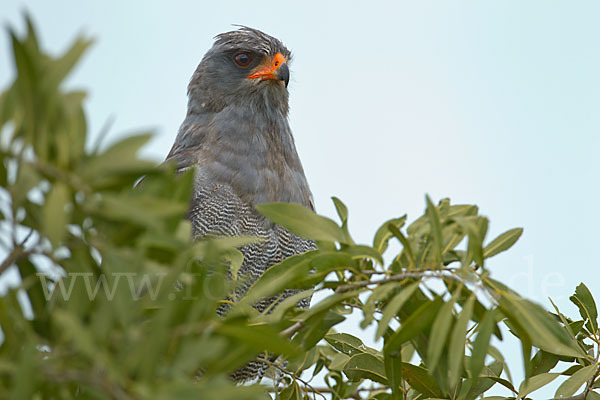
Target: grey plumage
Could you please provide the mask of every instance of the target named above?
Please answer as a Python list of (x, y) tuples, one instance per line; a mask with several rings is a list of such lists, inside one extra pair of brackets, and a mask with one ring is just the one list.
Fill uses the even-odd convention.
[[(245, 246), (240, 249), (245, 257), (239, 272), (248, 282), (237, 290), (236, 296), (242, 296), (251, 284), (269, 267), (292, 255), (302, 253), (315, 248), (314, 242), (299, 237), (262, 217), (254, 208), (257, 203), (278, 201), (295, 202), (313, 209), (312, 197), (295, 146), (288, 120), (288, 65), (291, 60), (291, 53), (279, 40), (252, 28), (242, 27), (238, 30), (218, 35), (213, 46), (202, 59), (191, 80), (188, 89), (188, 111), (167, 159), (175, 161), (180, 169), (195, 168), (196, 173), (195, 186), (189, 214), (195, 239), (208, 235), (247, 235), (262, 238), (262, 242)], [(266, 365), (256, 361), (233, 373), (234, 380), (241, 381), (261, 377)], [(275, 299), (265, 299), (255, 306), (261, 312)], [(287, 290), (283, 297), (291, 295), (295, 291)], [(299, 306), (309, 306), (306, 298)], [(249, 58), (251, 63), (242, 66)]]

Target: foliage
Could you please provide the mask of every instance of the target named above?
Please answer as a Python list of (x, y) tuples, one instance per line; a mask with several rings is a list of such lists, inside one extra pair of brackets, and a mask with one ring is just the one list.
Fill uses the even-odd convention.
[[(27, 19), (27, 36), (21, 39), (11, 31), (16, 78), (0, 97), (2, 212), (0, 224), (5, 255), (0, 274), (13, 270), (21, 276), (18, 285), (0, 297), (0, 325), (4, 334), (0, 348), (0, 393), (16, 399), (214, 399), (268, 399), (270, 394), (278, 399), (423, 399), (428, 398), (481, 399), (491, 387), (506, 387), (510, 398), (523, 399), (561, 375), (569, 377), (556, 390), (556, 397), (566, 398), (582, 391), (580, 398), (597, 399), (599, 334), (595, 301), (585, 285), (580, 284), (571, 298), (581, 313), (571, 320), (557, 310), (552, 314), (490, 277), (485, 261), (513, 246), (523, 231), (515, 228), (490, 241), (486, 240), (488, 221), (474, 205), (455, 205), (445, 198), (436, 205), (427, 197), (425, 214), (407, 226), (407, 216), (388, 220), (376, 231), (372, 244), (356, 244), (348, 230), (348, 211), (340, 199), (333, 198), (341, 223), (319, 216), (300, 206), (281, 202), (257, 206), (261, 213), (299, 235), (317, 240), (319, 249), (286, 260), (270, 268), (241, 299), (234, 299), (226, 316), (218, 317), (216, 311), (243, 277), (235, 276), (241, 253), (235, 249), (253, 238), (218, 238), (196, 242), (190, 240), (190, 226), (185, 217), (193, 178), (190, 172), (176, 176), (172, 168), (140, 159), (136, 152), (151, 138), (147, 133), (136, 134), (107, 147), (89, 146), (83, 104), (85, 92), (64, 90), (62, 82), (92, 42), (81, 37), (62, 55), (54, 58), (42, 51), (31, 23)], [(228, 374), (263, 353), (281, 355), (269, 364), (272, 383), (237, 386), (228, 380)], [(508, 332), (520, 340), (527, 379), (518, 385), (513, 382), (502, 354), (490, 342)], [(376, 327), (379, 348), (367, 347), (360, 338), (334, 329), (355, 309), (363, 315), (359, 328)], [(250, 306), (259, 299), (280, 293), (285, 287), (304, 290), (261, 314)], [(298, 299), (316, 292), (323, 293), (308, 310), (295, 308)], [(323, 377), (323, 388), (306, 381), (317, 375)], [(400, 250), (393, 254), (389, 241), (397, 241)]]

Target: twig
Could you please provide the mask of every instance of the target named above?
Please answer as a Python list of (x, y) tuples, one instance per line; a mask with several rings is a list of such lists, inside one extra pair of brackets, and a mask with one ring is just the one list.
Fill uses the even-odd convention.
[(19, 246), (15, 246), (12, 251), (4, 260), (0, 265), (0, 274), (1, 274), (12, 265), (23, 257), (24, 253), (23, 249)]
[(34, 233), (34, 229), (32, 228), (30, 228), (30, 230), (24, 239), (21, 241), (20, 246), (24, 247), (27, 242), (33, 234)]
[[(588, 393), (591, 391), (593, 385), (596, 378), (600, 372), (599, 368), (598, 370), (598, 365), (596, 364), (596, 370), (592, 377), (588, 380), (584, 391), (581, 395), (583, 399), (587, 398)], [(598, 361), (598, 354), (600, 354), (600, 351), (596, 356), (596, 362)]]
[(364, 270), (366, 271), (361, 271), (360, 274), (369, 275), (388, 275), (388, 271), (384, 271), (368, 270)]
[(291, 377), (291, 378), (300, 382), (305, 386), (305, 391), (308, 387), (312, 393), (319, 394), (324, 400), (328, 400), (320, 391), (312, 386), (306, 381), (297, 376), (295, 373), (288, 371), (280, 366), (280, 365), (272, 362), (267, 359), (261, 359), (260, 361), (267, 364), (271, 367), (275, 368), (282, 373)]
[[(341, 305), (345, 306), (359, 310), (363, 311), (363, 307), (359, 305), (345, 302), (342, 302)], [(376, 310), (378, 309), (374, 310), (374, 313), (382, 314), (383, 312), (380, 310)]]
[(289, 338), (292, 336), (297, 332), (304, 326), (304, 322), (303, 321), (299, 321), (284, 330), (280, 332), (281, 337)]
[(375, 285), (399, 281), (412, 278), (433, 278), (448, 279), (457, 281), (463, 283), (461, 279), (453, 275), (447, 275), (443, 274), (435, 273), (431, 271), (424, 271), (422, 272), (410, 272), (393, 275), (389, 277), (376, 280), (372, 280), (353, 282), (338, 287), (335, 292), (338, 293), (343, 293), (358, 287), (363, 287), (371, 285)]
[[(359, 393), (364, 392), (368, 392), (369, 394), (376, 391), (381, 390), (385, 390), (389, 388), (383, 387), (376, 387), (374, 388), (358, 388), (354, 393), (350, 394), (348, 398), (360, 400), (363, 399), (359, 395)], [(304, 389), (308, 392), (321, 394), (326, 393), (336, 393), (334, 390), (328, 387), (308, 387)]]
[(14, 245), (13, 249), (0, 265), (0, 275), (7, 269), (15, 263), (21, 259), (30, 255), (35, 250), (31, 250), (25, 251), (24, 248), (26, 243), (32, 235), (34, 231), (32, 228), (25, 238), (19, 243)]

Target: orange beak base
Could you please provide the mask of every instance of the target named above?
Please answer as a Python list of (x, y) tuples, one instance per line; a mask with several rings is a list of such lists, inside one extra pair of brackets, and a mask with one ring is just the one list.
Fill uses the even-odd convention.
[(268, 64), (263, 63), (257, 67), (257, 71), (252, 74), (248, 76), (248, 79), (255, 79), (259, 78), (262, 80), (266, 80), (275, 79), (284, 81), (286, 87), (289, 80), (289, 69), (287, 66), (287, 61), (281, 53), (277, 53)]

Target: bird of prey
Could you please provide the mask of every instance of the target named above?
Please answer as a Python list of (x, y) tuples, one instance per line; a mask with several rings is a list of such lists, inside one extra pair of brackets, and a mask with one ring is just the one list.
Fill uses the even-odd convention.
[[(237, 275), (246, 282), (236, 291), (236, 296), (242, 296), (249, 287), (266, 269), (287, 257), (314, 249), (314, 242), (297, 236), (264, 218), (253, 206), (265, 202), (293, 202), (314, 209), (311, 193), (296, 148), (288, 120), (288, 84), (290, 77), (291, 52), (277, 39), (253, 28), (242, 27), (216, 36), (214, 45), (204, 56), (192, 77), (188, 87), (188, 110), (167, 160), (175, 161), (179, 169), (195, 168), (195, 184), (188, 217), (192, 224), (194, 238), (201, 238), (207, 235), (252, 236), (262, 238), (261, 242), (247, 245), (241, 248), (244, 259)], [(261, 377), (265, 368), (265, 363), (253, 362), (234, 373), (233, 380), (240, 381)], [(254, 306), (262, 312), (276, 299), (292, 295), (296, 291), (288, 290), (281, 296), (263, 300)], [(309, 298), (298, 303), (302, 307), (308, 307)]]

